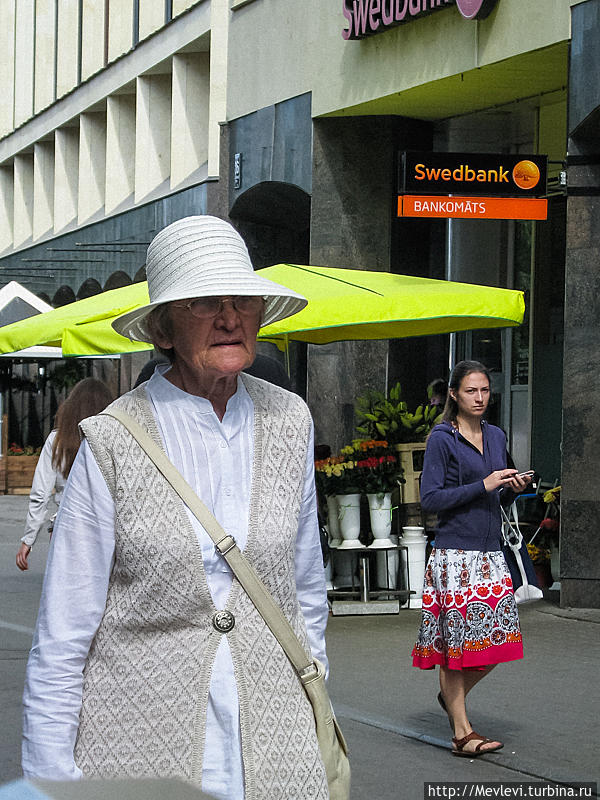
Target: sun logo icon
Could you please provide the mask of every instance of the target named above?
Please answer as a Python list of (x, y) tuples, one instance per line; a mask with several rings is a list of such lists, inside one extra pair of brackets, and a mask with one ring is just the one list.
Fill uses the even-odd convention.
[(513, 180), (518, 187), (525, 190), (533, 189), (539, 183), (540, 177), (540, 171), (538, 166), (533, 162), (529, 160), (522, 160), (515, 165), (512, 174)]

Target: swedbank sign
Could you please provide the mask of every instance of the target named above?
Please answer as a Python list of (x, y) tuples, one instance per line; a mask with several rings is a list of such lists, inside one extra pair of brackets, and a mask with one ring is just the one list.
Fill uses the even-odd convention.
[(414, 194), (442, 194), (465, 193), (474, 195), (487, 194), (498, 196), (545, 196), (547, 189), (547, 155), (461, 153), (441, 152), (407, 152), (402, 153), (399, 175), (399, 192)]
[(496, 4), (498, 0), (342, 0), (343, 14), (350, 26), (341, 32), (344, 39), (359, 39), (383, 32), (388, 29), (443, 9), (451, 5), (456, 5), (464, 19), (482, 19), (488, 16)]

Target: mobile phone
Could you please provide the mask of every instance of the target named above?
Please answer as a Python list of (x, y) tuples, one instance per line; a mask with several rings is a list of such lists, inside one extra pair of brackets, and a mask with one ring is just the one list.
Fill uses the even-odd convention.
[(529, 471), (525, 471), (517, 473), (518, 478), (519, 477), (529, 477), (534, 475), (536, 471), (532, 470), (527, 470)]

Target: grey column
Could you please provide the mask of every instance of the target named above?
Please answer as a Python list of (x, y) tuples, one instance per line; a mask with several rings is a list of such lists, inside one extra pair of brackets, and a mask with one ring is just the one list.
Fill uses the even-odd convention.
[(561, 605), (576, 607), (600, 607), (600, 550), (599, 546), (600, 498), (598, 486), (600, 478), (600, 144), (600, 88), (597, 78), (600, 67), (600, 0), (589, 0), (572, 8), (572, 37), (569, 77), (569, 128), (568, 183), (563, 392), (563, 428), (561, 526)]
[[(395, 187), (394, 162), (394, 123), (389, 117), (356, 117), (340, 119), (318, 119), (314, 121), (313, 140), (313, 187), (311, 213), (311, 264), (326, 266), (387, 271), (390, 267), (390, 249), (393, 194)], [(330, 444), (334, 451), (349, 443), (353, 434), (353, 408), (355, 398), (369, 389), (386, 390), (387, 341), (341, 343), (309, 347), (308, 370), (308, 399), (315, 421), (315, 441)]]

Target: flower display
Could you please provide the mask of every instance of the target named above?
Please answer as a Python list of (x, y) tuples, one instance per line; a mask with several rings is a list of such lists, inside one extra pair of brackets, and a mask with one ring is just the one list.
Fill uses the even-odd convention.
[(323, 496), (361, 492), (361, 488), (357, 484), (357, 474), (355, 470), (355, 460), (339, 455), (315, 462), (315, 475), (317, 490)]
[(317, 489), (322, 496), (353, 493), (384, 494), (396, 488), (399, 483), (404, 483), (397, 454), (385, 440), (354, 440), (352, 444), (342, 448), (339, 455), (315, 462), (315, 472)]
[(371, 440), (355, 440), (352, 445), (343, 449), (342, 453), (355, 460), (355, 468), (359, 484), (362, 491), (368, 494), (378, 494), (382, 495), (395, 489), (399, 483), (403, 483), (402, 472), (396, 451), (391, 449), (387, 441), (370, 439)]
[(11, 456), (22, 456), (20, 455), (28, 456), (39, 455), (41, 451), (41, 447), (35, 448), (29, 445), (22, 447), (13, 442), (7, 449), (7, 454)]

